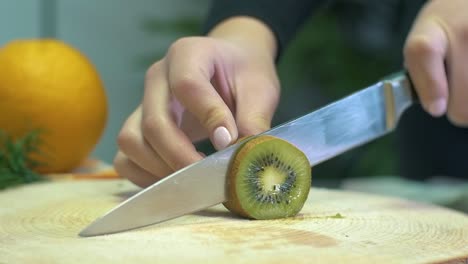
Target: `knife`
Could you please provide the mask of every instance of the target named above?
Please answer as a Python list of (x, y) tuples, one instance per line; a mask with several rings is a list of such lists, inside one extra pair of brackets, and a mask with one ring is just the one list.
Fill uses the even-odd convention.
[[(391, 75), (368, 87), (351, 94), (344, 98), (303, 116), (280, 125), (263, 133), (281, 138), (293, 144), (304, 152), (313, 166), (351, 149), (367, 143), (394, 130), (400, 117), (406, 109), (418, 100), (407, 72), (402, 71)], [(109, 234), (147, 226), (158, 223), (207, 208), (223, 202), (227, 199), (225, 188), (226, 174), (231, 157), (239, 145), (234, 144), (172, 174), (136, 194), (96, 220), (80, 232), (81, 237)]]

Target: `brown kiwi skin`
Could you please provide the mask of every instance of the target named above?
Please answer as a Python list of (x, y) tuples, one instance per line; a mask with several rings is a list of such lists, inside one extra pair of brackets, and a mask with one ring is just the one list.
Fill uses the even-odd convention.
[(244, 211), (239, 202), (237, 195), (236, 186), (234, 183), (238, 174), (238, 170), (241, 162), (246, 154), (254, 147), (258, 144), (264, 142), (269, 141), (276, 138), (272, 136), (264, 135), (260, 136), (254, 136), (242, 138), (237, 141), (242, 141), (241, 144), (231, 160), (228, 170), (226, 189), (226, 193), (228, 194), (228, 200), (222, 204), (228, 209), (228, 210), (243, 217), (253, 219), (250, 215)]

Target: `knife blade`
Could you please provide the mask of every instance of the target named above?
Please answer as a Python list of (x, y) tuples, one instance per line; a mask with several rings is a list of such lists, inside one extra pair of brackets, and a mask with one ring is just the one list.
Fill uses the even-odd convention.
[[(272, 135), (286, 140), (295, 145), (304, 152), (313, 166), (351, 149), (365, 144), (394, 130), (402, 113), (413, 103), (417, 100), (408, 75), (404, 72), (398, 72), (368, 87), (351, 94), (344, 98), (303, 116), (280, 125), (261, 134)], [(201, 210), (223, 202), (227, 199), (225, 190), (226, 174), (231, 157), (239, 144), (234, 144), (172, 174), (136, 194), (96, 220), (80, 232), (80, 236), (91, 236), (109, 234), (147, 226), (151, 225)]]

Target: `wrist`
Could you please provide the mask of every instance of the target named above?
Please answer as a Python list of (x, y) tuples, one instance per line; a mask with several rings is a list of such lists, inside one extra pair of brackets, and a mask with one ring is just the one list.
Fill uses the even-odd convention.
[(273, 60), (276, 58), (277, 50), (277, 43), (275, 35), (269, 27), (260, 20), (250, 17), (232, 17), (221, 22), (208, 33), (208, 36), (229, 41), (246, 49), (252, 50), (254, 52), (264, 54)]

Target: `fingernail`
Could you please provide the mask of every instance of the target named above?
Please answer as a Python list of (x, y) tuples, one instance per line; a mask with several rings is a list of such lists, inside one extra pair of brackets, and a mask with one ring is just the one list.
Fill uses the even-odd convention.
[(213, 141), (214, 147), (218, 150), (220, 150), (226, 148), (231, 142), (232, 138), (228, 130), (224, 127), (219, 127), (215, 129), (213, 135)]
[(430, 114), (437, 117), (442, 115), (445, 113), (446, 109), (446, 100), (444, 99), (438, 99), (438, 100), (431, 102), (428, 106), (428, 110)]

